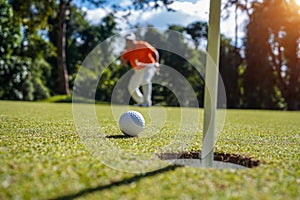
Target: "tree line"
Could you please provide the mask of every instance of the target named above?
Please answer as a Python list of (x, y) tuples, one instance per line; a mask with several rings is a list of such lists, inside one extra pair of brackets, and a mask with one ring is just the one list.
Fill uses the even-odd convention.
[[(95, 25), (88, 22), (85, 17), (86, 13), (79, 7), (74, 6), (71, 0), (32, 0), (28, 1), (14, 0), (0, 0), (0, 99), (29, 100), (35, 100), (44, 99), (57, 94), (71, 94), (76, 76), (83, 60), (94, 47), (106, 39), (117, 34), (121, 31), (117, 25), (117, 17), (115, 13), (120, 10), (126, 11), (123, 17), (126, 21), (131, 9), (156, 9), (162, 7), (173, 13), (170, 6), (174, 1), (165, 1), (151, 0), (137, 1), (133, 0), (131, 5), (125, 8), (121, 8), (117, 5), (112, 6), (114, 10)], [(228, 108), (267, 109), (275, 109), (298, 110), (300, 103), (300, 9), (294, 0), (227, 0), (223, 5), (222, 14), (225, 18), (229, 15), (235, 15), (236, 22), (240, 12), (247, 16), (245, 34), (241, 44), (237, 43), (238, 39), (221, 36), (220, 63), (220, 71), (226, 90)], [(207, 42), (207, 23), (202, 21), (196, 21), (185, 26), (171, 25), (163, 32), (148, 28), (146, 33), (137, 33), (138, 37), (161, 45), (166, 41), (175, 41), (164, 45), (170, 49), (180, 47), (180, 51), (190, 60), (201, 65), (202, 56), (199, 52), (200, 47)], [(200, 105), (202, 107), (205, 81), (203, 77), (183, 58), (175, 54), (160, 49), (161, 63), (172, 67), (182, 74), (190, 83), (196, 93)], [(110, 101), (112, 92), (120, 77), (130, 69), (122, 67), (115, 61), (102, 75), (97, 88), (96, 99), (100, 101)], [(178, 101), (171, 91), (162, 86), (154, 85), (153, 100), (168, 105), (178, 105)], [(104, 1), (97, 0), (84, 0), (96, 6), (106, 5)], [(87, 77), (98, 77), (97, 72), (89, 71)], [(173, 30), (183, 34), (173, 35), (169, 30)], [(193, 45), (182, 36), (186, 36), (191, 39)], [(237, 36), (238, 24), (236, 23), (235, 31)], [(233, 8), (234, 12), (228, 12)], [(113, 53), (108, 49), (107, 53)]]

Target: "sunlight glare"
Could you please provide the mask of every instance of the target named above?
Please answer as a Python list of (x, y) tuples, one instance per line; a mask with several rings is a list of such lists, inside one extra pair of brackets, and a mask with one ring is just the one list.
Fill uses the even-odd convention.
[(300, 0), (295, 0), (296, 3), (299, 7), (300, 5)]

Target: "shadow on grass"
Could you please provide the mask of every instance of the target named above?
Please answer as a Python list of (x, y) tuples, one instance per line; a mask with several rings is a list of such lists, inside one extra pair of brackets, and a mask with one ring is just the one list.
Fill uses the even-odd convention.
[(106, 136), (106, 138), (119, 139), (123, 139), (134, 138), (132, 136), (126, 135), (108, 135), (110, 136)]
[(101, 191), (115, 187), (126, 185), (136, 182), (142, 179), (147, 177), (151, 177), (159, 174), (174, 170), (179, 167), (183, 167), (182, 166), (176, 165), (171, 165), (161, 169), (143, 174), (132, 176), (134, 177), (129, 178), (119, 181), (115, 182), (105, 185), (100, 185), (95, 187), (89, 188), (87, 188), (76, 193), (71, 194), (51, 199), (54, 200), (67, 200), (82, 197), (85, 195), (95, 192), (97, 192)]

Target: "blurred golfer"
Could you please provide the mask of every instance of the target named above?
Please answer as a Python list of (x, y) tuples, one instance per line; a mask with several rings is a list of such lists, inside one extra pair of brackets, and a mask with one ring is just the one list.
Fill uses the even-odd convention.
[[(148, 43), (144, 41), (137, 41), (136, 36), (132, 33), (125, 35), (126, 43), (126, 48), (121, 56), (121, 63), (124, 67), (128, 62), (133, 67), (134, 73), (129, 82), (128, 89), (132, 97), (136, 103), (140, 106), (147, 107), (152, 105), (151, 94), (152, 96), (152, 79), (155, 73), (159, 71), (159, 55), (157, 50), (152, 46)], [(139, 91), (140, 86), (143, 92)]]

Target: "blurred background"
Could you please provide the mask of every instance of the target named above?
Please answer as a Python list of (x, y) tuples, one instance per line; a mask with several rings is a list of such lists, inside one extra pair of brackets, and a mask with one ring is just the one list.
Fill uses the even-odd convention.
[[(145, 32), (136, 32), (137, 38), (151, 41), (152, 46), (162, 45), (166, 41), (175, 41), (164, 45), (170, 49), (177, 48), (190, 60), (200, 63), (201, 57), (200, 50), (206, 48), (207, 39), (209, 0), (124, 0), (118, 1), (90, 0), (0, 0), (0, 99), (5, 100), (35, 101), (42, 100), (72, 102), (71, 96), (76, 75), (85, 57), (100, 43), (110, 37), (127, 30), (152, 26)], [(300, 106), (300, 0), (222, 0), (222, 12), (220, 60), (220, 71), (226, 90), (228, 108), (251, 109), (299, 110)], [(160, 53), (160, 62), (165, 65), (170, 66), (185, 76), (195, 90), (200, 106), (203, 106), (203, 98), (205, 81), (185, 59), (173, 53), (158, 49)], [(113, 89), (120, 77), (130, 69), (122, 67), (119, 62), (115, 62), (105, 70), (97, 87), (96, 100), (102, 102), (110, 102)], [(154, 103), (159, 102), (165, 105), (177, 106), (178, 102), (170, 90), (154, 84), (153, 98)], [(100, 76), (94, 71), (89, 71), (86, 76), (93, 77)], [(107, 56), (114, 56), (114, 50), (111, 46), (107, 51)], [(182, 33), (173, 35), (169, 30), (174, 30)], [(159, 31), (154, 27), (160, 27)]]

